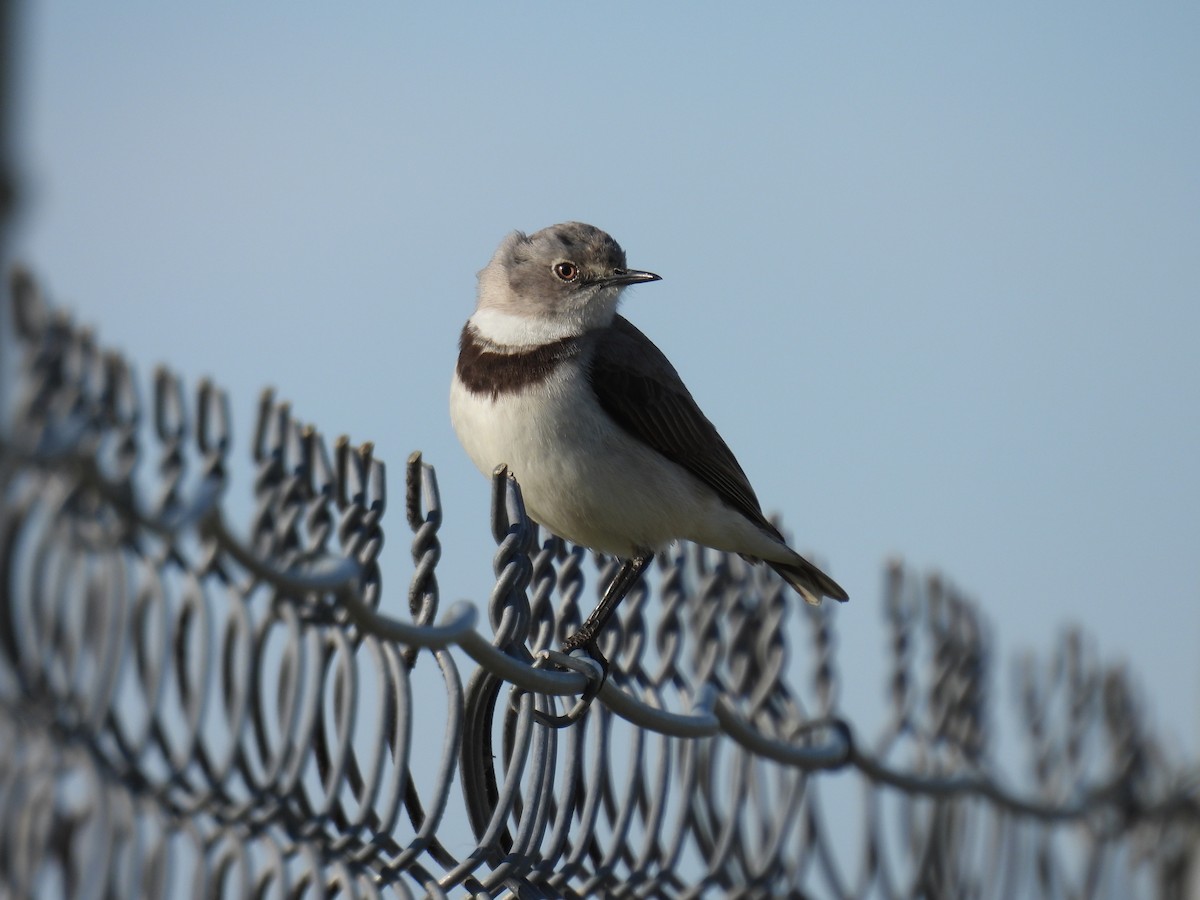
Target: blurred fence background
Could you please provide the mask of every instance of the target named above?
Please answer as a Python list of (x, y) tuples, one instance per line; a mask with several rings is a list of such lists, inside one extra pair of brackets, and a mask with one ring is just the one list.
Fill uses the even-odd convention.
[[(5, 897), (347, 896), (676, 897), (1188, 897), (1200, 815), (1195, 766), (1163, 751), (1124, 670), (1100, 663), (1081, 634), (1065, 635), (1053, 659), (1022, 663), (1019, 714), (1003, 726), (1028, 750), (1029, 776), (1014, 783), (997, 774), (992, 645), (977, 608), (946, 583), (889, 566), (881, 609), (889, 631), (888, 718), (870, 726), (843, 718), (838, 689), (854, 668), (838, 658), (829, 609), (799, 605), (770, 570), (685, 545), (662, 559), (601, 640), (614, 672), (592, 707), (572, 712), (589, 676), (550, 665), (544, 656), (587, 612), (615, 567), (536, 531), (524, 516), (518, 487), (500, 472), (493, 481), (494, 587), (486, 601), (443, 604), (438, 589), (440, 507), (434, 470), (415, 454), (405, 464), (403, 510), (391, 539), (412, 541), (412, 570), (383, 577), (378, 561), (388, 500), (384, 466), (368, 446), (326, 440), (266, 393), (248, 451), (255, 468), (252, 507), (229, 495), (233, 455), (227, 397), (209, 382), (190, 388), (164, 369), (142, 385), (128, 363), (48, 301), (30, 273), (15, 273), (6, 306), (13, 360), (0, 468), (0, 890)], [(229, 507), (253, 508), (247, 521), (232, 521)]]

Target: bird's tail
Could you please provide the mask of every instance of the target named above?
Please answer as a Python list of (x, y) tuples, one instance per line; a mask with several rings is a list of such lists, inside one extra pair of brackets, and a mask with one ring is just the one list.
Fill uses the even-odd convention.
[(766, 561), (769, 565), (811, 605), (819, 605), (825, 596), (844, 602), (849, 599), (847, 592), (839, 585), (817, 567), (801, 557), (797, 557), (797, 562), (786, 562)]

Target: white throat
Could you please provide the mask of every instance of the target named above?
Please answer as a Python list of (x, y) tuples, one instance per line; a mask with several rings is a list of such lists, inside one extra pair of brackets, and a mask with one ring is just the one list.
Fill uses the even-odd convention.
[(538, 347), (564, 338), (576, 336), (581, 333), (579, 323), (547, 320), (532, 316), (526, 316), (503, 311), (493, 308), (476, 309), (469, 320), (482, 338), (495, 344), (510, 347)]

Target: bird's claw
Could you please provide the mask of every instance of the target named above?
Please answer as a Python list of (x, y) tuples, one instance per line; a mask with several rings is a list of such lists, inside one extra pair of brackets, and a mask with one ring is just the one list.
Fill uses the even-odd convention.
[(564, 728), (581, 720), (588, 710), (607, 680), (609, 669), (608, 661), (599, 649), (597, 641), (593, 638), (568, 649), (565, 642), (563, 651), (545, 650), (539, 652), (535, 667), (545, 662), (564, 670), (578, 672), (587, 678), (585, 689), (571, 709), (563, 715), (551, 715), (535, 708), (533, 714), (539, 723), (552, 728)]

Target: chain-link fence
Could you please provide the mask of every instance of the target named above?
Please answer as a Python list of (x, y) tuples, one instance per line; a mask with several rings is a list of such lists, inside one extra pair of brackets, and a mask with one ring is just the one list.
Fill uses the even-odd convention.
[(916, 579), (897, 564), (887, 570), (882, 608), (889, 635), (889, 712), (870, 737), (840, 712), (840, 668), (828, 607), (807, 608), (768, 570), (685, 545), (661, 560), (601, 637), (613, 671), (590, 708), (577, 701), (596, 686), (586, 663), (567, 670), (546, 656), (579, 621), (616, 566), (537, 532), (524, 516), (518, 486), (499, 472), (493, 481), (494, 587), (486, 604), (440, 604), (437, 576), (441, 514), (434, 470), (414, 454), (405, 468), (404, 516), (413, 547), (406, 617), (381, 587), (386, 472), (369, 445), (327, 444), (270, 395), (263, 396), (251, 449), (256, 474), (249, 523), (229, 521), (231, 446), (227, 398), (208, 382), (191, 392), (166, 370), (156, 373), (145, 403), (128, 363), (43, 300), (31, 276), (15, 275), (9, 307), (21, 357), (0, 464), (0, 894), (13, 897), (253, 896), (788, 897), (1184, 897), (1200, 819), (1195, 771), (1162, 753), (1122, 670), (1101, 666), (1080, 634), (1067, 635), (1052, 661), (1022, 666), (1021, 715), (1007, 727), (1021, 736), (1035, 765), (1026, 783), (1012, 787), (996, 775), (988, 691), (993, 660), (985, 627), (973, 605), (936, 578)]

